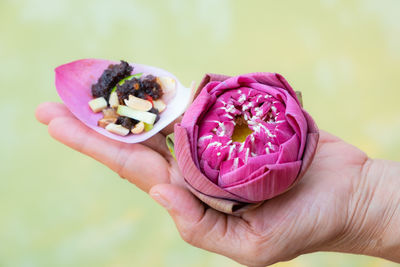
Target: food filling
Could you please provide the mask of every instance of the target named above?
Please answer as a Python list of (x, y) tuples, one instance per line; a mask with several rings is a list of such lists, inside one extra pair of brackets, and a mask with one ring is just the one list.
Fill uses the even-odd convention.
[(124, 61), (119, 64), (111, 64), (102, 74), (96, 83), (92, 85), (91, 90), (94, 99), (88, 103), (93, 112), (103, 112), (103, 118), (98, 121), (98, 126), (102, 127), (112, 133), (124, 136), (130, 133), (137, 134), (151, 130), (160, 117), (160, 113), (164, 111), (167, 106), (162, 99), (164, 92), (164, 87), (166, 92), (171, 95), (171, 88), (175, 89), (175, 81), (169, 77), (156, 77), (152, 75), (143, 75), (142, 73), (132, 74), (134, 68)]
[(263, 93), (257, 90), (249, 88), (242, 88), (228, 91), (219, 96), (214, 105), (199, 123), (199, 127), (197, 151), (200, 167), (205, 173), (212, 174), (211, 180), (218, 183), (218, 177), (237, 169), (260, 156), (265, 156), (279, 151), (280, 145), (292, 138), (294, 132), (285, 115), (285, 104), (271, 95)]

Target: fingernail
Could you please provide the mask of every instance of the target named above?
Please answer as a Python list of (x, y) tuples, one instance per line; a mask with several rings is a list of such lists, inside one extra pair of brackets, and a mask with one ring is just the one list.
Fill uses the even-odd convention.
[(158, 203), (166, 209), (170, 209), (170, 205), (169, 201), (168, 201), (164, 198), (163, 198), (159, 192), (152, 192), (151, 195), (152, 198)]

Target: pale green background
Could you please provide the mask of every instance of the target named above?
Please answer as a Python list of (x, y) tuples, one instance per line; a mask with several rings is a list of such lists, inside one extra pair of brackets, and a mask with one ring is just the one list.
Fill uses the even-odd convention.
[[(205, 0), (146, 1), (120, 0), (109, 1), (79, 0), (0, 0), (0, 112), (1, 116), (0, 149), (0, 266), (171, 266), (175, 267), (220, 266), (239, 266), (229, 259), (191, 247), (182, 241), (167, 213), (147, 196), (100, 164), (56, 142), (48, 136), (46, 127), (36, 122), (33, 115), (35, 106), (42, 101), (59, 101), (54, 85), (54, 67), (73, 60), (90, 57), (120, 59), (162, 67), (174, 73), (187, 86), (193, 80), (199, 81), (205, 72), (225, 73), (230, 75), (256, 71), (269, 71), (282, 73), (296, 90), (302, 90), (306, 109), (312, 114), (321, 128), (330, 131), (364, 150), (374, 157), (400, 160), (400, 109), (399, 105), (400, 61), (400, 0), (249, 1)], [(369, 257), (329, 253), (318, 253), (300, 257), (288, 263), (283, 263), (276, 266), (395, 266), (395, 264)]]

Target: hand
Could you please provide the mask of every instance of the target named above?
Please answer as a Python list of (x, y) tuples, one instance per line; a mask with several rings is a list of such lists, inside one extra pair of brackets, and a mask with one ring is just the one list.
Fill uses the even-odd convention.
[[(64, 144), (99, 161), (114, 171), (120, 176), (128, 180), (144, 191), (148, 192), (152, 186), (162, 183), (182, 183), (176, 162), (173, 159), (165, 143), (165, 135), (173, 132), (173, 126), (168, 126), (164, 130), (145, 142), (140, 144), (125, 144), (105, 137), (99, 134), (87, 127), (74, 117), (64, 105), (60, 103), (43, 103), (36, 109), (36, 117), (42, 123), (48, 125), (49, 134), (54, 138)], [(144, 166), (157, 166), (157, 168), (144, 168)]]
[[(374, 201), (382, 201), (365, 197), (371, 194), (369, 176), (373, 162), (360, 150), (325, 132), (321, 132), (320, 142), (313, 163), (303, 179), (292, 189), (280, 196), (266, 202), (257, 209), (246, 212), (240, 217), (229, 216), (206, 207), (186, 189), (182, 185), (183, 178), (176, 163), (170, 155), (165, 143), (165, 135), (172, 132), (172, 125), (142, 144), (124, 144), (102, 136), (83, 125), (60, 103), (44, 103), (38, 107), (36, 114), (38, 121), (48, 125), (50, 135), (62, 143), (103, 163), (120, 175), (150, 194), (158, 202), (166, 208), (174, 220), (183, 239), (192, 245), (227, 256), (243, 264), (258, 266), (268, 265), (280, 261), (289, 260), (303, 254), (321, 250), (340, 251), (385, 256), (371, 248), (372, 237), (379, 236), (384, 232), (379, 231), (382, 219), (378, 214), (387, 215), (387, 209), (372, 210), (367, 207)], [(143, 166), (157, 166), (157, 168), (143, 168)]]

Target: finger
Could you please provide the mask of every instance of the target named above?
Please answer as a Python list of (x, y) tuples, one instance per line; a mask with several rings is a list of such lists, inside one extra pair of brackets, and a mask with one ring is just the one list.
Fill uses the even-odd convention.
[(320, 131), (320, 140), (318, 140), (322, 143), (326, 143), (342, 141), (341, 139), (325, 131), (321, 130)]
[(183, 239), (190, 244), (214, 252), (225, 255), (232, 255), (240, 245), (240, 237), (235, 234), (240, 229), (233, 230), (239, 223), (240, 218), (225, 215), (212, 209), (206, 209), (202, 203), (192, 194), (187, 190), (177, 185), (167, 184), (159, 184), (150, 189), (150, 193), (151, 197), (168, 210), (176, 225)]
[(169, 169), (168, 164), (162, 156), (149, 148), (141, 144), (125, 144), (108, 138), (97, 133), (84, 125), (75, 118), (67, 117), (58, 117), (50, 121), (48, 130), (51, 136), (62, 143), (74, 149), (95, 159), (104, 164), (116, 172), (122, 177), (137, 185), (138, 187), (147, 192), (154, 185), (160, 183), (169, 183)]
[[(47, 125), (52, 120), (56, 118), (63, 117), (69, 117), (74, 118), (74, 116), (68, 109), (64, 104), (56, 102), (46, 102), (41, 104), (37, 107), (35, 115), (38, 120), (42, 123)], [(165, 142), (165, 137), (161, 135), (156, 135), (149, 139), (143, 142), (143, 144), (151, 148), (164, 156), (168, 159), (172, 159), (172, 157)]]
[(48, 125), (52, 119), (56, 118), (57, 117), (73, 117), (73, 114), (66, 108), (64, 104), (56, 102), (45, 102), (43, 103), (42, 103), (36, 108), (35, 115), (38, 121), (44, 124)]

